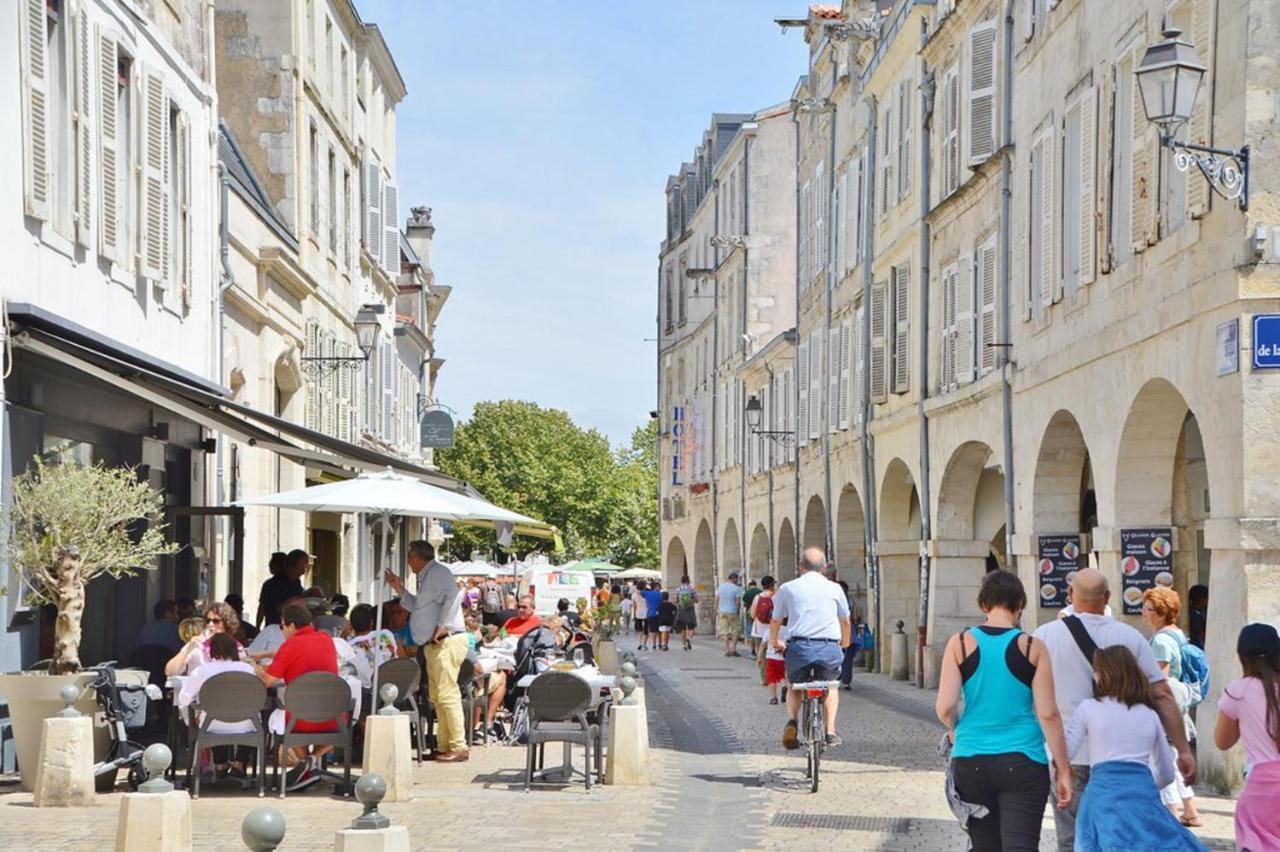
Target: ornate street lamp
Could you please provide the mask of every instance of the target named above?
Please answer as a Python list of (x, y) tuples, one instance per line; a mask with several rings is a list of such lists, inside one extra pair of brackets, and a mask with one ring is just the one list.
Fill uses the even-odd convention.
[(765, 437), (778, 444), (785, 446), (794, 440), (794, 432), (787, 430), (763, 430), (759, 428), (763, 410), (761, 402), (757, 395), (749, 395), (745, 409), (747, 423), (751, 434)]
[(1164, 40), (1149, 47), (1135, 70), (1147, 118), (1159, 127), (1161, 145), (1172, 150), (1175, 168), (1184, 173), (1196, 165), (1215, 193), (1228, 200), (1237, 200), (1242, 210), (1248, 209), (1248, 180), (1249, 146), (1238, 149), (1222, 149), (1176, 140), (1176, 133), (1191, 117), (1206, 68), (1190, 43), (1180, 38), (1182, 31), (1169, 25), (1163, 32)]
[(315, 381), (340, 370), (346, 370), (355, 375), (367, 361), (375, 347), (380, 325), (378, 318), (383, 309), (381, 305), (366, 304), (358, 311), (353, 323), (356, 332), (357, 344), (363, 356), (306, 356), (299, 359), (302, 372), (310, 381)]

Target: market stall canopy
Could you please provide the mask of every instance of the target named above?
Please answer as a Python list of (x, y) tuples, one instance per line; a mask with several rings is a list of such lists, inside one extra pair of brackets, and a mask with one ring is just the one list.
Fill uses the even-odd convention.
[(497, 575), (497, 570), (495, 567), (483, 562), (475, 561), (461, 561), (447, 564), (447, 566), (455, 577), (486, 577), (492, 574)]
[(618, 579), (661, 579), (661, 572), (657, 570), (640, 567), (633, 567), (622, 571), (612, 576)]
[(588, 559), (569, 564), (561, 567), (581, 571), (589, 571), (594, 574), (605, 575), (615, 575), (625, 570), (623, 566), (615, 565), (599, 559)]

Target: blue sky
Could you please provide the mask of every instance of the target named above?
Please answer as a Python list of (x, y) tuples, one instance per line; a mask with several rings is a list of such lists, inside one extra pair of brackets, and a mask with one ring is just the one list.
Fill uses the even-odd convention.
[(378, 24), (406, 81), (408, 95), (398, 108), (398, 165), (402, 214), (417, 203), (432, 206), (436, 231), (432, 260), (438, 281), (454, 287), (437, 331), (437, 355), (446, 359), (436, 397), (466, 419), (476, 401), (516, 397), (567, 410), (578, 424), (599, 429), (618, 445), (646, 420), (655, 400), (655, 326), (657, 249), (664, 232), (665, 179), (691, 154), (713, 112), (747, 112), (786, 100), (806, 63), (801, 33), (780, 34), (772, 18), (803, 16), (806, 0), (681, 0), (482, 2), (467, 0), (356, 0), (363, 19)]

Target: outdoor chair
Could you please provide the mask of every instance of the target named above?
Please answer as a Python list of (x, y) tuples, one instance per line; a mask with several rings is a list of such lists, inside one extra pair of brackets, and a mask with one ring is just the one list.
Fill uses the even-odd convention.
[[(280, 698), (280, 704), (289, 714), (284, 735), (274, 735), (272, 752), (279, 755), (275, 763), (275, 781), (279, 789), (279, 798), (285, 799), (285, 786), (280, 777), (280, 765), (283, 760), (282, 750), (301, 745), (327, 745), (342, 748), (344, 761), (343, 794), (349, 797), (351, 788), (352, 738), (354, 703), (348, 683), (337, 675), (325, 672), (312, 672), (300, 676), (287, 686)], [(335, 722), (335, 730), (318, 732), (297, 732), (294, 727), (299, 720), (314, 723)]]
[[(400, 714), (409, 716), (418, 752), (418, 764), (422, 763), (426, 750), (426, 736), (423, 730), (423, 714), (420, 710), (417, 695), (421, 678), (421, 670), (416, 660), (401, 658), (387, 661), (379, 667), (377, 679), (381, 690), (381, 684), (393, 684), (397, 689), (397, 697), (395, 705)], [(371, 712), (376, 714), (379, 709), (380, 698), (374, 695)]]
[[(461, 695), (464, 722), (466, 730), (466, 740), (468, 747), (474, 745), (474, 729), (472, 721), (477, 700), (481, 702), (482, 709), (487, 707), (487, 676), (482, 678), (476, 674), (474, 662), (464, 659), (459, 670), (458, 684)], [(488, 736), (487, 723), (482, 732), (482, 743), (488, 745)], [(482, 682), (486, 685), (484, 689), (477, 691)]]
[[(267, 689), (257, 676), (244, 672), (225, 672), (211, 678), (203, 683), (195, 700), (190, 706), (190, 727), (194, 735), (187, 778), (193, 799), (198, 799), (200, 787), (199, 757), (201, 748), (219, 746), (248, 746), (256, 751), (256, 771), (259, 798), (264, 795), (267, 731), (263, 719), (263, 711), (267, 703)], [(251, 721), (255, 730), (243, 733), (219, 733), (209, 730), (214, 722), (237, 723)]]
[(569, 672), (549, 671), (538, 676), (528, 687), (527, 702), (529, 724), (525, 780), (526, 792), (531, 787), (535, 770), (535, 750), (537, 754), (537, 768), (542, 770), (545, 754), (545, 743), (552, 742), (583, 745), (585, 754), (585, 788), (590, 791), (593, 771), (592, 756), (594, 752), (597, 772), (602, 763), (602, 747), (600, 727), (589, 722), (587, 715), (596, 699), (589, 684), (583, 679)]

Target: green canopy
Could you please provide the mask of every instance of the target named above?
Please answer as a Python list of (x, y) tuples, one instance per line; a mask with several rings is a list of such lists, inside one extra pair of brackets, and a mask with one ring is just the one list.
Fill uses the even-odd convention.
[(572, 570), (583, 571), (589, 571), (595, 574), (611, 575), (625, 570), (623, 566), (614, 565), (603, 560), (593, 558), (576, 562), (571, 565)]

